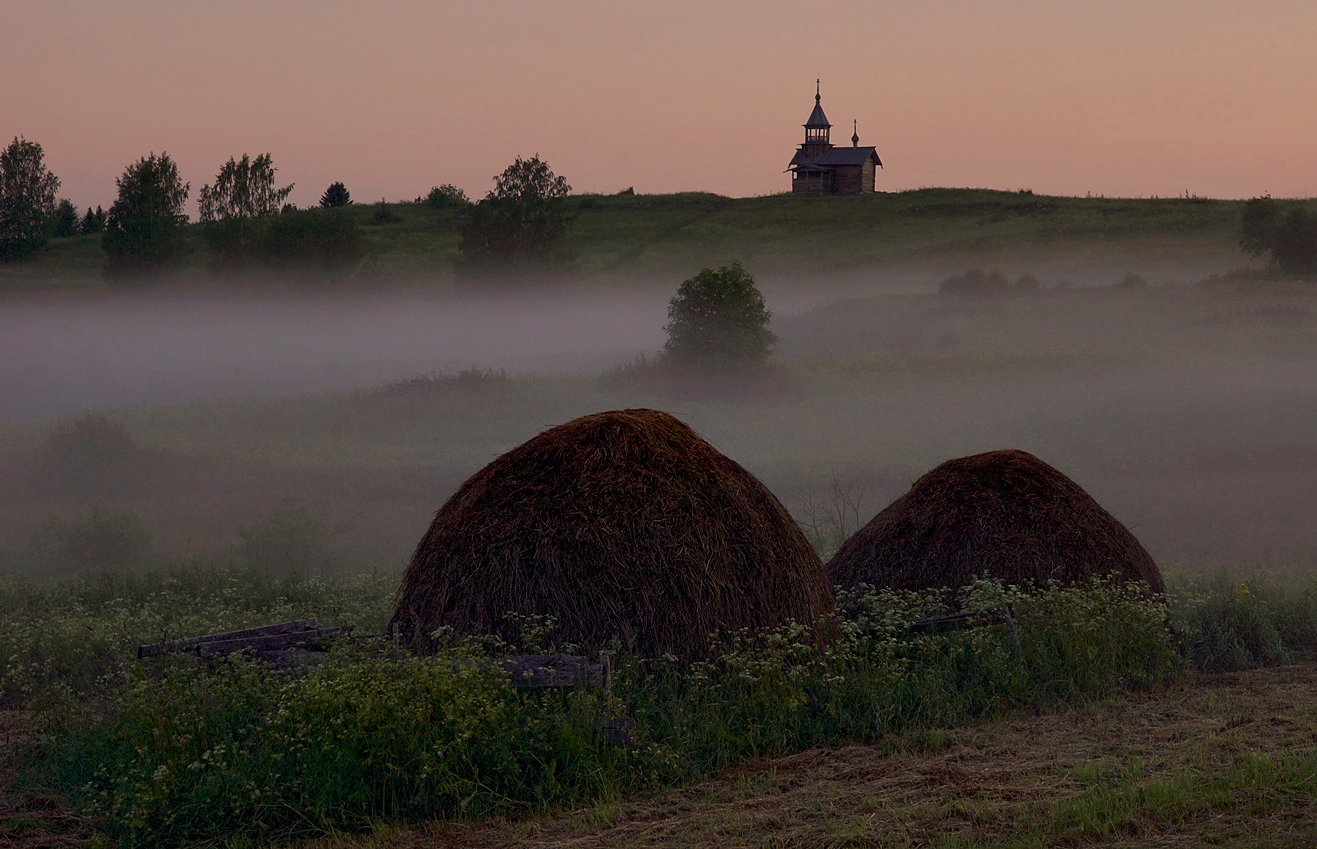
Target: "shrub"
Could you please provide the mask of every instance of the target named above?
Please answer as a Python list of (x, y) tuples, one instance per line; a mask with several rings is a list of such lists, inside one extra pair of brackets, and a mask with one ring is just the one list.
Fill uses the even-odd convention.
[(357, 220), (346, 211), (330, 209), (290, 212), (268, 219), (259, 230), (252, 256), (271, 266), (316, 271), (322, 274), (342, 275), (352, 273), (363, 255), (363, 242)]
[(391, 209), (385, 200), (381, 199), (374, 206), (371, 220), (373, 224), (382, 225), (396, 223), (402, 219)]
[(1148, 284), (1145, 278), (1133, 272), (1129, 272), (1113, 285), (1113, 289), (1127, 291), (1136, 291), (1148, 288)]
[(37, 562), (48, 575), (67, 575), (82, 572), (99, 572), (122, 571), (144, 566), (151, 549), (150, 537), (133, 512), (95, 506), (89, 513), (66, 520), (54, 515), (39, 527), (32, 541), (32, 551)]
[(425, 201), (432, 207), (438, 209), (469, 206), (471, 202), (463, 190), (451, 184), (444, 184), (433, 188), (426, 194)]
[(1268, 195), (1251, 199), (1246, 203), (1242, 219), (1240, 245), (1243, 250), (1256, 256), (1270, 252), (1272, 262), (1279, 270), (1287, 273), (1310, 274), (1317, 271), (1317, 216), (1305, 206), (1291, 206), (1287, 209)]
[(669, 362), (680, 365), (750, 366), (762, 364), (770, 354), (777, 339), (768, 328), (771, 316), (753, 278), (738, 261), (715, 270), (705, 267), (695, 276), (684, 281), (669, 304), (664, 355)]
[(1317, 648), (1317, 581), (1297, 590), (1289, 590), (1259, 579), (1244, 581), (1223, 576), (1206, 581), (1189, 581), (1172, 595), (1171, 620), (1188, 663), (1201, 670), (1226, 671), (1288, 662), (1294, 650), (1306, 651)]

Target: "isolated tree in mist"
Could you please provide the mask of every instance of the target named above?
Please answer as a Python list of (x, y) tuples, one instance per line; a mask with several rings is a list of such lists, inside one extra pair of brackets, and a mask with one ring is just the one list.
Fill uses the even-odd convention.
[(240, 260), (250, 256), (256, 243), (257, 219), (278, 214), (295, 185), (276, 187), (274, 168), (269, 153), (263, 153), (253, 159), (246, 154), (239, 159), (230, 158), (221, 168), (213, 184), (202, 187), (199, 196), (199, 210), (206, 238), (222, 261)]
[(1317, 272), (1317, 214), (1302, 206), (1293, 208), (1286, 213), (1277, 228), (1272, 247), (1272, 257), (1278, 268), (1285, 272), (1308, 275)]
[(350, 194), (343, 182), (334, 182), (323, 193), (319, 202), (320, 207), (325, 208), (334, 208), (346, 206), (353, 203)]
[(65, 238), (80, 235), (80, 220), (76, 207), (67, 199), (61, 199), (56, 206), (51, 219), (51, 235), (55, 238)]
[(1275, 267), (1283, 272), (1297, 274), (1311, 274), (1317, 271), (1317, 216), (1304, 205), (1292, 205), (1288, 208), (1267, 195), (1248, 200), (1245, 206), (1241, 226), (1240, 248), (1255, 256), (1269, 254)]
[(129, 165), (117, 180), (117, 196), (103, 223), (102, 245), (107, 257), (107, 271), (112, 274), (144, 274), (164, 269), (184, 252), (187, 217), (183, 209), (191, 186), (182, 182), (176, 164), (166, 152), (157, 156), (154, 152)]
[(49, 220), (56, 207), (56, 194), (61, 182), (47, 168), (44, 162), (44, 151), (40, 144), (16, 136), (0, 155), (0, 261), (20, 259), (39, 251), (46, 243)]
[(1249, 199), (1245, 204), (1242, 218), (1240, 248), (1253, 256), (1259, 256), (1269, 252), (1281, 217), (1280, 204), (1269, 195)]
[(738, 261), (716, 270), (705, 268), (681, 284), (668, 309), (667, 339), (664, 355), (669, 362), (679, 365), (751, 366), (762, 364), (770, 354), (776, 338), (769, 328), (771, 316), (753, 278)]
[(469, 273), (484, 274), (510, 270), (519, 266), (546, 267), (565, 258), (560, 246), (570, 224), (561, 202), (572, 190), (565, 178), (554, 173), (546, 162), (537, 155), (527, 159), (518, 158), (495, 178), (495, 186), (483, 199), (469, 210), (461, 233), (459, 270)]

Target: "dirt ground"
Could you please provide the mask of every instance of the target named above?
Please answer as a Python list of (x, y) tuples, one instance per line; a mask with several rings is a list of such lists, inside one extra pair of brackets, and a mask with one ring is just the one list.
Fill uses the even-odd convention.
[[(878, 847), (1191, 847), (1317, 847), (1317, 661), (1210, 677), (1164, 691), (1110, 699), (1057, 712), (1026, 714), (922, 733), (877, 745), (818, 750), (747, 764), (699, 784), (647, 798), (607, 802), (582, 810), (526, 818), (409, 826), (380, 824), (372, 834), (330, 837), (299, 844), (296, 849), (437, 849), (512, 847), (599, 849), (618, 847), (727, 847), (731, 849)], [(96, 840), (95, 830), (60, 799), (21, 788), (15, 782), (14, 749), (32, 733), (24, 713), (0, 713), (0, 849), (75, 846)]]

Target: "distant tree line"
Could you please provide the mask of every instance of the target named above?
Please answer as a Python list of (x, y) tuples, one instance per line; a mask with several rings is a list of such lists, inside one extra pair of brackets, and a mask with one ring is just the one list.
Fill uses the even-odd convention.
[[(81, 212), (70, 200), (57, 198), (61, 181), (46, 167), (42, 146), (17, 136), (0, 155), (0, 261), (20, 260), (44, 249), (49, 240), (97, 234), (106, 255), (106, 273), (116, 278), (149, 276), (175, 267), (189, 249), (187, 203), (191, 190), (168, 152), (152, 153), (127, 166), (116, 182), (116, 198), (108, 211), (98, 207)], [(328, 272), (354, 268), (363, 255), (365, 241), (360, 230), (361, 216), (345, 212), (355, 203), (345, 183), (336, 180), (323, 191), (316, 209), (299, 211), (287, 201), (294, 184), (279, 185), (270, 153), (244, 154), (230, 158), (198, 193), (200, 235), (220, 270), (273, 267)], [(500, 279), (524, 271), (560, 271), (568, 267), (570, 256), (563, 246), (571, 223), (563, 204), (572, 186), (537, 155), (519, 158), (493, 179), (494, 187), (474, 204), (461, 189), (448, 183), (436, 186), (415, 202), (457, 214), (461, 226), (457, 273), (462, 280)], [(401, 218), (381, 200), (365, 223), (378, 225), (396, 224)]]

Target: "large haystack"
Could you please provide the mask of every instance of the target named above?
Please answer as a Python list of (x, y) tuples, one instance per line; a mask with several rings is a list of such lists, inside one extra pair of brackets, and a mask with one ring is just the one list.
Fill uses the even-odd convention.
[(1027, 452), (1002, 450), (947, 461), (923, 476), (905, 493), (848, 540), (827, 565), (833, 584), (849, 588), (861, 583), (892, 589), (960, 588), (977, 577), (987, 576), (1020, 586), (1054, 581), (1077, 584), (1105, 574), (1145, 582), (1159, 594), (1165, 587), (1155, 562), (1130, 531), (1065, 475)]
[(590, 649), (617, 639), (633, 651), (648, 655), (671, 653), (687, 660), (702, 655), (713, 632), (780, 624), (791, 619), (807, 623), (831, 609), (832, 597), (821, 562), (783, 506), (758, 480), (669, 413), (638, 409), (595, 414), (552, 428), (494, 461), (468, 480), (439, 511), (406, 570), (391, 625), (411, 644), (425, 646), (427, 635), (444, 625), (461, 634), (509, 633), (505, 613), (553, 615), (559, 623), (559, 637)]

